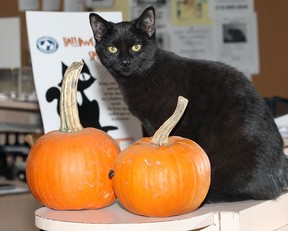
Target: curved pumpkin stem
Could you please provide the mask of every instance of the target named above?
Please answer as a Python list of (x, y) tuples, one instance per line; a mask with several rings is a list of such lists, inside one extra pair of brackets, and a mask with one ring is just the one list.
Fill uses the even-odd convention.
[(60, 132), (75, 133), (79, 131), (84, 130), (80, 122), (78, 111), (77, 102), (77, 86), (79, 77), (83, 66), (83, 62), (74, 62), (66, 69), (63, 80), (61, 89), (60, 102)]
[(179, 121), (183, 115), (188, 103), (188, 99), (184, 98), (183, 96), (179, 96), (178, 99), (177, 105), (175, 110), (171, 117), (168, 118), (158, 130), (157, 130), (152, 138), (151, 143), (155, 145), (161, 146), (162, 145), (167, 145), (168, 143), (168, 138), (171, 132), (176, 125)]

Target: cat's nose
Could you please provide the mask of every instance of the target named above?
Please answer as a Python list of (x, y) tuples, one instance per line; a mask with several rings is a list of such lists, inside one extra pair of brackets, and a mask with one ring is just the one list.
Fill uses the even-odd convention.
[(123, 67), (127, 67), (130, 66), (131, 63), (130, 60), (123, 60), (122, 59), (121, 64)]

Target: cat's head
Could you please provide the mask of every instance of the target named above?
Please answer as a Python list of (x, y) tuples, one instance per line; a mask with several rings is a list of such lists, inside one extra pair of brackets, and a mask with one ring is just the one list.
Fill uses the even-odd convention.
[(155, 11), (153, 7), (148, 7), (141, 15), (140, 17), (132, 21), (116, 23), (108, 22), (97, 14), (91, 13), (89, 18), (96, 44), (96, 51), (103, 65), (115, 76), (129, 76), (144, 71), (153, 65), (153, 58), (157, 49), (157, 44), (155, 36)]

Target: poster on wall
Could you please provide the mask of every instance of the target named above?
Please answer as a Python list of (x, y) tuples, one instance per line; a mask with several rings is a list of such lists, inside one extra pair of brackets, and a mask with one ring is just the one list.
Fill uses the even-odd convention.
[(195, 0), (185, 1), (175, 0), (171, 0), (171, 22), (173, 26), (170, 28), (171, 40), (171, 50), (180, 55), (184, 57), (192, 58), (197, 59), (204, 59), (215, 60), (215, 40), (212, 28), (213, 28), (213, 23), (212, 19), (213, 17), (214, 1), (208, 0)]
[(217, 60), (221, 61), (235, 67), (246, 74), (248, 78), (255, 74), (259, 74), (259, 55), (258, 34), (257, 15), (254, 10), (254, 1), (248, 0), (236, 0), (232, 1), (222, 0), (215, 0), (215, 11), (214, 30), (216, 41), (216, 48)]
[(130, 0), (131, 4), (131, 12), (132, 18), (138, 17), (148, 5), (154, 6), (156, 13), (156, 18), (157, 38), (159, 46), (165, 50), (169, 50), (183, 57), (219, 61), (223, 62), (236, 68), (242, 72), (249, 78), (254, 74), (259, 74), (259, 51), (258, 42), (257, 15), (254, 9), (254, 0), (180, 0), (151, 0), (147, 1), (141, 0)]
[(259, 54), (258, 47), (257, 24), (257, 18), (255, 13), (238, 14), (234, 13), (235, 14), (223, 14), (217, 17), (215, 21), (215, 30), (217, 49), (217, 60), (221, 61), (235, 67), (243, 72), (248, 76), (252, 74), (259, 74)]
[(0, 20), (0, 29), (2, 32), (0, 35), (0, 48), (1, 52), (0, 59), (0, 68), (20, 68), (21, 66), (21, 25), (20, 18), (18, 17), (2, 17)]
[(171, 0), (171, 9), (172, 23), (175, 25), (181, 26), (188, 25), (210, 25), (212, 21), (211, 14), (212, 9), (213, 9), (211, 0), (188, 0), (184, 1), (178, 0)]
[(228, 0), (215, 0), (215, 6), (216, 14), (234, 13), (234, 12), (238, 14), (241, 12), (242, 13), (248, 13), (246, 12), (253, 13), (254, 11), (254, 0), (232, 0), (234, 1)]
[[(94, 49), (95, 45), (92, 31), (89, 22), (89, 13), (85, 12), (78, 13), (74, 12), (27, 12), (26, 15), (29, 45), (30, 49), (35, 86), (40, 107), (45, 134), (50, 131), (59, 129), (60, 125), (59, 108), (59, 100), (62, 81), (65, 70), (75, 61), (83, 61), (84, 65), (79, 79), (77, 97), (80, 121), (84, 127), (94, 127), (103, 130), (116, 139), (122, 149), (142, 136), (142, 130), (140, 122), (130, 113), (124, 101), (117, 84), (100, 62)], [(117, 22), (122, 20), (122, 15), (118, 12), (97, 13), (107, 20)]]

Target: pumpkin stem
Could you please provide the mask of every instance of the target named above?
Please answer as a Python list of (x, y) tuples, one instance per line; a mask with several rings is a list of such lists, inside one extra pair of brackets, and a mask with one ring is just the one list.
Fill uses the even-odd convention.
[(166, 120), (161, 127), (157, 130), (152, 138), (151, 143), (155, 145), (161, 146), (162, 145), (167, 145), (168, 143), (168, 138), (171, 132), (176, 125), (179, 121), (183, 115), (188, 103), (188, 99), (184, 98), (183, 96), (179, 96), (178, 99), (177, 105), (175, 110), (171, 117)]
[(78, 111), (77, 102), (77, 86), (79, 77), (83, 66), (83, 62), (74, 62), (66, 69), (63, 80), (61, 89), (60, 102), (60, 132), (75, 133), (84, 130), (80, 122)]

